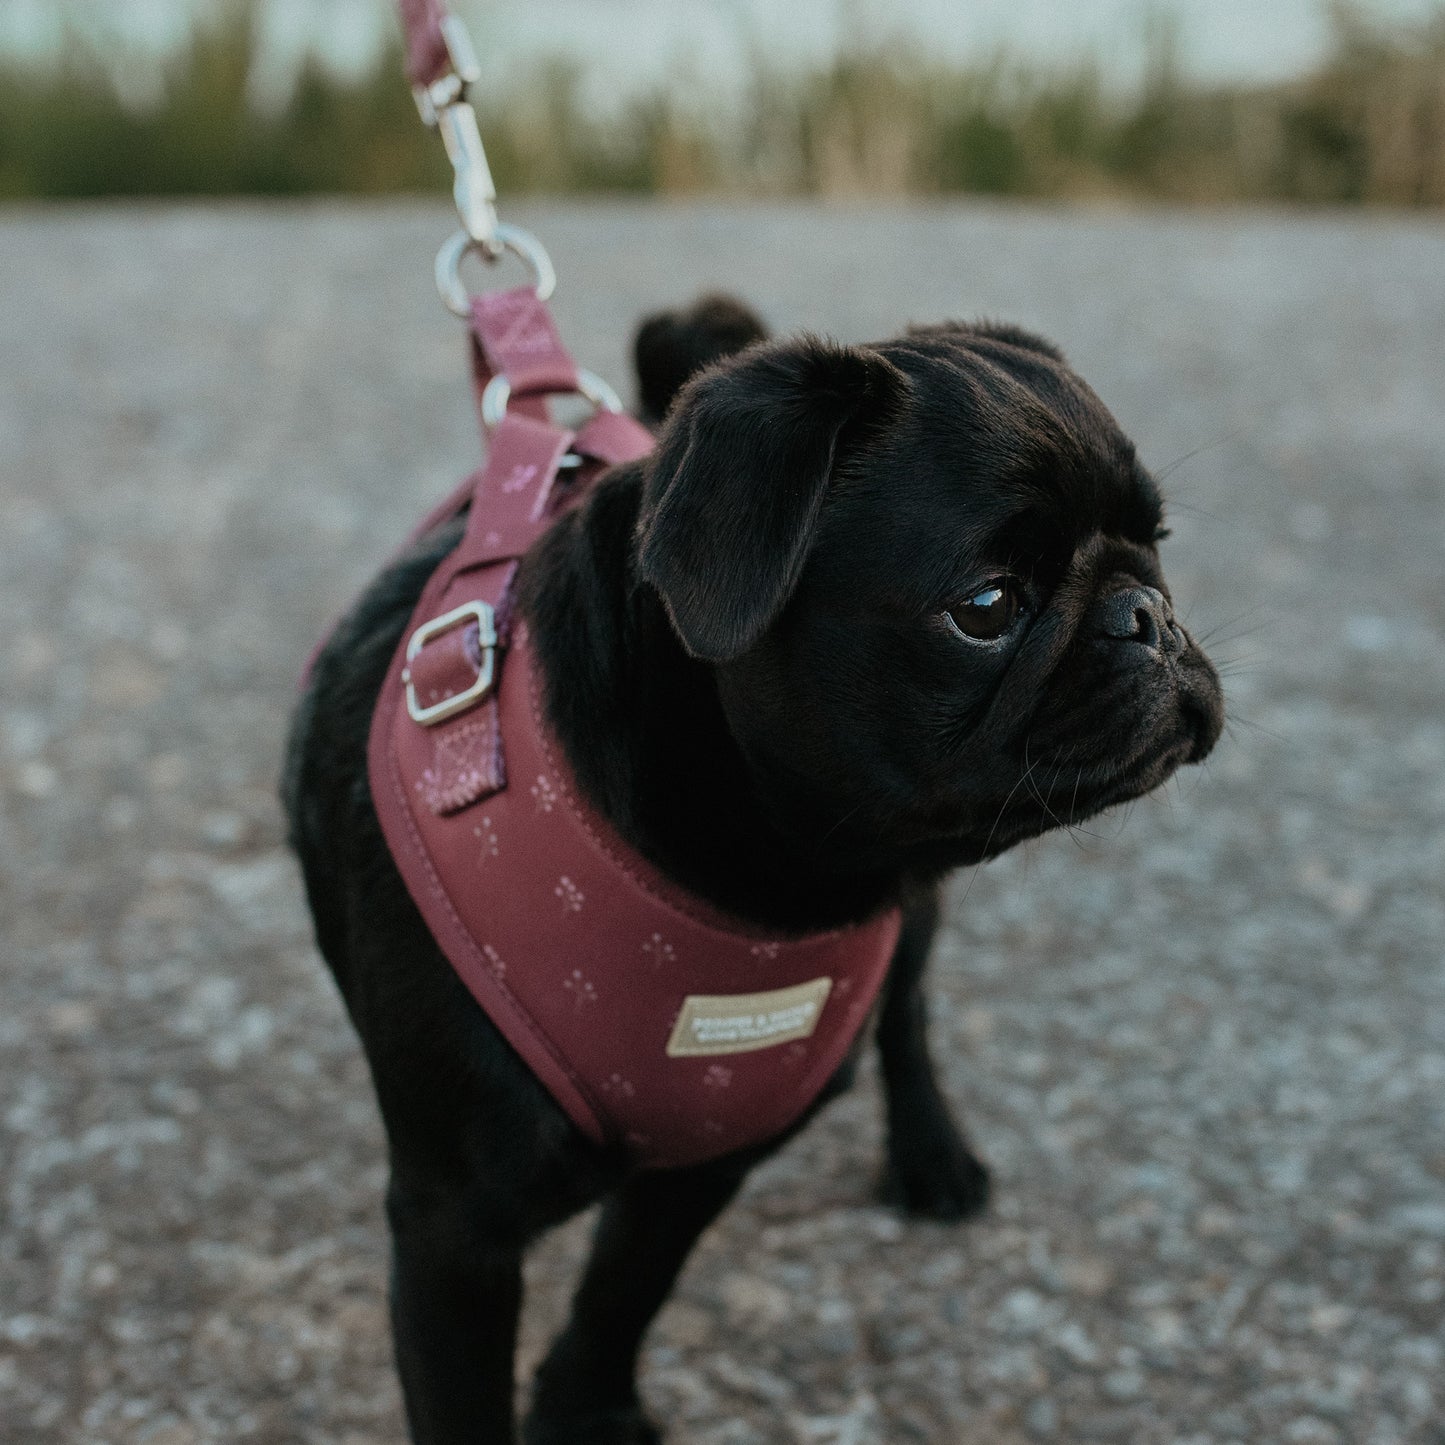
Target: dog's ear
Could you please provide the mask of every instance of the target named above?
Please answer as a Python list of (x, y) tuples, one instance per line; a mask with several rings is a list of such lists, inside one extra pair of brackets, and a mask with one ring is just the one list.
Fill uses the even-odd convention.
[(661, 422), (686, 382), (704, 368), (767, 337), (767, 330), (757, 315), (740, 300), (721, 294), (704, 295), (688, 309), (658, 312), (642, 320), (634, 339), (633, 354), (638, 383), (641, 418), (651, 426)]
[(906, 376), (879, 352), (808, 338), (758, 347), (695, 378), (681, 394), (647, 470), (638, 529), (637, 572), (660, 593), (679, 638), (692, 656), (717, 663), (736, 656), (754, 644), (783, 608), (801, 573), (830, 477), (843, 449), (896, 415), (909, 388)]

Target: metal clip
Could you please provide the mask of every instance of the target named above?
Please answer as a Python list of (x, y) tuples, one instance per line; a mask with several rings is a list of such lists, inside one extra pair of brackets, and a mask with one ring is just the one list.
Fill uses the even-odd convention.
[(494, 253), (500, 251), (500, 243), (496, 237), (498, 218), (495, 206), (496, 190), (481, 140), (474, 109), (466, 102), (456, 102), (442, 109), (438, 117), (439, 128), (455, 173), (453, 195), (462, 226), (471, 239)]
[(482, 71), (466, 25), (455, 16), (448, 16), (440, 25), (452, 69), (429, 86), (415, 86), (413, 93), (423, 122), (439, 129), (454, 172), (454, 201), (466, 235), (495, 256), (501, 249), (497, 236), (496, 190), (479, 132), (475, 111), (467, 100), (467, 87), (479, 79)]
[(429, 127), (436, 127), (440, 110), (464, 98), (466, 87), (481, 79), (480, 63), (469, 33), (460, 18), (448, 14), (441, 22), (439, 27), (451, 65), (451, 71), (428, 85), (413, 87), (413, 95), (423, 122)]

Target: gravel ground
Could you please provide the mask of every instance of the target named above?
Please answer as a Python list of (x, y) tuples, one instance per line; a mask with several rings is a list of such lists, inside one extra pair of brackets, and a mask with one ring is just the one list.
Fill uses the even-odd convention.
[[(759, 303), (775, 324), (862, 337), (949, 314), (1009, 316), (1056, 337), (1133, 433), (1176, 501), (1168, 557), (1177, 597), (1228, 667), (1233, 725), (1213, 760), (1154, 799), (959, 878), (931, 989), (946, 1082), (996, 1171), (997, 1207), (967, 1230), (904, 1223), (873, 1200), (880, 1132), (874, 1076), (765, 1169), (702, 1245), (645, 1353), (643, 1389), (675, 1445), (872, 1445), (877, 1442), (1385, 1445), (1445, 1441), (1445, 236), (1439, 220), (967, 207), (909, 210), (535, 206), (508, 210), (550, 243), (563, 278), (555, 309), (582, 359), (620, 381), (630, 324), (644, 308), (723, 284)], [(13, 1442), (383, 1442), (402, 1438), (385, 1324), (382, 1139), (358, 1051), (313, 949), (272, 793), (284, 720), (307, 646), (416, 517), (477, 455), (457, 329), (430, 292), (431, 251), (448, 229), (446, 206), (13, 210), (0, 216), (0, 917), (5, 996), (0, 1015), (0, 1437)], [(538, 1358), (586, 1239), (581, 1220), (536, 1253), (522, 1365)]]

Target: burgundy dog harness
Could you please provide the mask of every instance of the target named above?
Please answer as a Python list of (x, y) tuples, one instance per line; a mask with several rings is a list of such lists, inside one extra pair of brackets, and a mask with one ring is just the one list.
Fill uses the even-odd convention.
[[(537, 538), (606, 468), (645, 455), (652, 437), (618, 409), (605, 387), (579, 372), (555, 330), (539, 286), (469, 297), (475, 379), (491, 437), (486, 465), (422, 522), (418, 534), (466, 511), (464, 535), (426, 583), (376, 702), (367, 761), (372, 795), (388, 846), (422, 916), (473, 997), (580, 1129), (597, 1143), (621, 1145), (639, 1165), (671, 1167), (700, 1162), (774, 1137), (805, 1113), (851, 1049), (878, 995), (899, 931), (897, 911), (853, 928), (784, 939), (756, 931), (677, 888), (635, 852), (583, 798), (545, 718), (540, 679), (525, 623), (513, 616), (513, 589), (519, 561)], [(602, 405), (575, 433), (549, 422), (545, 398), (581, 390)], [(536, 262), (536, 243), (505, 227), (504, 243)], [(413, 46), (414, 75), (421, 78), (429, 51)], [(412, 9), (435, 17), (438, 5), (421, 0)]]

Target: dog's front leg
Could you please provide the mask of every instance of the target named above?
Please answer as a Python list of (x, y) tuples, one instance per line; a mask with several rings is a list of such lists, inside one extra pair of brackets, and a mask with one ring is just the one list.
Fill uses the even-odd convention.
[(921, 981), (940, 914), (936, 896), (909, 907), (892, 963), (877, 1033), (885, 1088), (888, 1125), (888, 1156), (884, 1184), (885, 1196), (914, 1215), (944, 1220), (960, 1220), (981, 1212), (988, 1200), (989, 1178), (987, 1169), (973, 1153), (939, 1089), (927, 1045), (927, 1012)]
[(484, 1210), (464, 1189), (411, 1177), (394, 1167), (386, 1199), (393, 1240), (391, 1311), (395, 1349), (412, 1441), (420, 1445), (511, 1445), (514, 1440), (513, 1372), (517, 1324), (522, 1292), (520, 1243), (489, 1231)]
[(572, 1317), (538, 1372), (533, 1405), (523, 1434), (527, 1445), (656, 1445), (662, 1436), (645, 1418), (637, 1399), (635, 1378), (637, 1358), (644, 1332), (665, 1299), (696, 1240), (733, 1197), (756, 1155), (675, 1170), (644, 1172), (631, 1177), (605, 1204), (597, 1229), (592, 1254), (574, 1300)]

